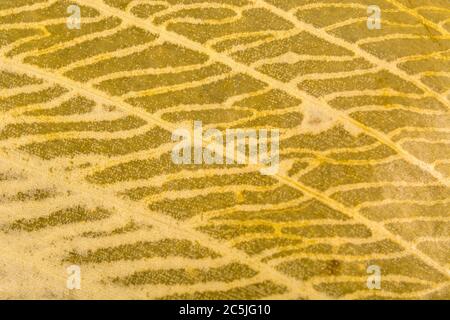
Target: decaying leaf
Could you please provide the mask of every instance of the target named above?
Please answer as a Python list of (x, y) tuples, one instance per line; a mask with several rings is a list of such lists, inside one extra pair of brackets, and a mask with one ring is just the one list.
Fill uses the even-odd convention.
[[(362, 0), (321, 1), (305, 0), (176, 0), (154, 1), (124, 0), (20, 0), (0, 2), (0, 298), (274, 299), (418, 299), (450, 298), (450, 102), (450, 1)], [(171, 131), (199, 120), (208, 128), (262, 128), (280, 130), (280, 171), (274, 176), (265, 176), (253, 165), (176, 166), (171, 160)], [(82, 269), (82, 290), (69, 290), (66, 286), (66, 267), (76, 264)], [(368, 8), (373, 4), (381, 9), (381, 29), (367, 28)], [(381, 287), (373, 289), (367, 285), (371, 265), (381, 269)], [(68, 6), (77, 5), (80, 10), (79, 28), (68, 28)]]

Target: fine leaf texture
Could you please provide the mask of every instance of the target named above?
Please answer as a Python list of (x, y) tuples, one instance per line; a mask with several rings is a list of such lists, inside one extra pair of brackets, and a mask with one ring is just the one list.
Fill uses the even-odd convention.
[[(20, 0), (0, 2), (0, 298), (129, 299), (450, 299), (450, 1), (446, 0), (352, 0), (330, 1), (296, 0), (175, 0), (156, 1), (122, 0), (32, 1)], [(173, 129), (189, 126), (196, 120), (211, 128), (280, 128), (280, 170), (275, 176), (263, 176), (255, 165), (175, 165), (171, 159)], [(81, 266), (82, 290), (66, 289), (67, 266)], [(369, 5), (378, 5), (382, 11), (382, 29), (370, 31), (366, 25)], [(67, 29), (67, 8), (74, 3), (81, 8), (81, 29)], [(369, 290), (367, 268), (372, 265), (381, 267), (381, 290)]]

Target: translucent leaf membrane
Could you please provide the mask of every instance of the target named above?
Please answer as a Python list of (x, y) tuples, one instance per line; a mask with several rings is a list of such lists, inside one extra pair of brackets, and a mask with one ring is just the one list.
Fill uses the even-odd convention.
[[(0, 187), (0, 236), (3, 249), (0, 271), (3, 298), (241, 299), (384, 299), (449, 298), (450, 207), (449, 20), (448, 1), (376, 1), (381, 10), (381, 29), (367, 29), (369, 1), (296, 1), (286, 0), (168, 1), (95, 0), (91, 1), (18, 1), (0, 4)], [(171, 158), (173, 130), (191, 125), (194, 120), (221, 131), (232, 128), (280, 129), (280, 168), (274, 176), (263, 176), (255, 166), (245, 164), (175, 165)], [(79, 265), (82, 273), (82, 290), (68, 290), (66, 267)], [(81, 29), (67, 29), (67, 6), (78, 3), (81, 10)], [(381, 269), (381, 290), (370, 290), (367, 284), (369, 266)]]

